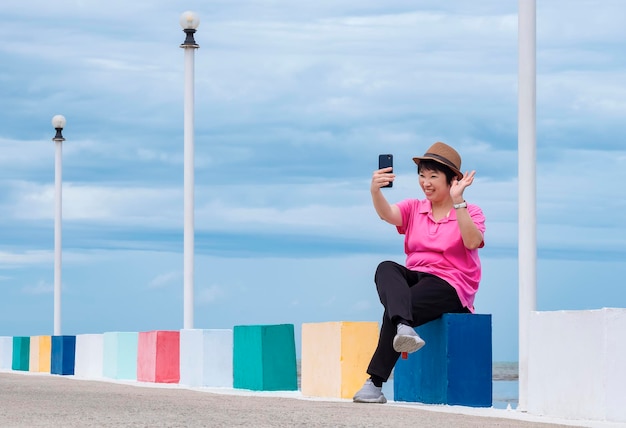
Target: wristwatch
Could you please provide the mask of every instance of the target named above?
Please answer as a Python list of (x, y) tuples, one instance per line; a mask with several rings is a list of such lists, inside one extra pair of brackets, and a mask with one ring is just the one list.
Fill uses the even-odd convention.
[(461, 203), (457, 204), (453, 204), (454, 209), (466, 208), (467, 206), (466, 200)]

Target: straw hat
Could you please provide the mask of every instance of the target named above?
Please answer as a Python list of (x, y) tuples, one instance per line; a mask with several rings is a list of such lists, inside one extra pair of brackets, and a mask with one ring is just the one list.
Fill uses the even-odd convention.
[(456, 150), (444, 143), (440, 142), (436, 142), (429, 148), (423, 156), (413, 158), (414, 161), (418, 166), (421, 160), (432, 160), (448, 167), (456, 174), (458, 179), (462, 179), (463, 175), (460, 169), (461, 167), (461, 158), (459, 154)]

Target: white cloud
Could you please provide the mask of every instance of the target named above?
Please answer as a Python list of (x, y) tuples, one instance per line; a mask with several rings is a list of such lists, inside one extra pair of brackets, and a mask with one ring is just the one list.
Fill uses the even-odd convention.
[(38, 140), (20, 140), (0, 137), (0, 151), (4, 154), (0, 158), (0, 165), (4, 170), (36, 168), (41, 168), (50, 165), (54, 165), (54, 144), (50, 139), (55, 135), (50, 124), (50, 133), (49, 138)]
[(216, 285), (205, 287), (199, 287), (195, 300), (201, 305), (208, 305), (213, 303), (219, 300), (226, 295), (223, 287)]
[[(368, 178), (364, 177), (361, 182), (284, 184), (270, 186), (245, 184), (222, 186), (218, 194), (208, 187), (198, 186), (196, 206), (196, 231), (202, 231), (269, 234), (273, 232), (324, 236), (339, 239), (385, 239), (391, 234), (389, 228), (376, 217), (370, 202)], [(584, 248), (603, 247), (612, 241), (618, 247), (623, 231), (606, 228), (607, 221), (615, 228), (621, 225), (608, 216), (603, 225), (597, 225), (597, 218), (607, 212), (618, 212), (624, 209), (624, 199), (615, 197), (621, 193), (620, 183), (626, 180), (624, 164), (626, 156), (623, 152), (610, 153), (601, 151), (561, 150), (556, 158), (538, 163), (537, 206), (539, 226), (542, 230), (540, 242), (551, 247), (561, 242), (564, 247), (572, 244), (571, 239)], [(173, 188), (142, 188), (99, 185), (95, 186), (77, 185), (70, 183), (64, 189), (64, 222), (105, 223), (132, 229), (136, 225), (161, 229), (182, 228), (182, 190)], [(479, 178), (466, 192), (467, 199), (480, 205), (487, 216), (487, 241), (493, 245), (514, 248), (517, 241), (517, 181), (513, 179), (506, 181)], [(53, 218), (53, 186), (18, 182), (11, 193), (15, 199), (9, 209), (16, 219), (39, 220)], [(415, 176), (411, 173), (399, 174), (394, 189), (386, 193), (391, 203), (409, 197), (422, 197)], [(488, 156), (489, 146), (478, 143), (468, 150), (472, 157)], [(594, 168), (592, 180), (583, 172), (590, 165), (603, 165)], [(576, 207), (576, 216), (568, 215), (572, 206)], [(593, 191), (578, 191), (592, 186)], [(565, 233), (560, 228), (570, 228), (571, 232)]]
[[(165, 226), (170, 226), (183, 220), (179, 207), (182, 207), (182, 189), (139, 187), (126, 186), (89, 185), (69, 183), (63, 183), (62, 195), (63, 215), (63, 221), (86, 221), (95, 223), (105, 221), (115, 224), (135, 225), (140, 224), (144, 225), (161, 223)], [(53, 184), (40, 184), (25, 182), (14, 183), (12, 191), (13, 201), (10, 208), (11, 215), (17, 219), (26, 219), (37, 220), (54, 218), (54, 206), (55, 190)]]
[(151, 280), (148, 285), (148, 288), (154, 289), (168, 287), (174, 284), (181, 282), (182, 277), (182, 273), (179, 271), (173, 271), (165, 273), (158, 275)]
[(538, 76), (538, 100), (540, 106), (549, 106), (550, 110), (543, 108), (544, 114), (550, 117), (562, 117), (567, 120), (569, 115), (574, 115), (587, 122), (600, 120), (615, 119), (623, 116), (626, 112), (626, 104), (624, 100), (626, 92), (622, 84), (626, 73), (613, 70), (601, 69), (603, 70), (573, 71), (563, 71), (545, 72)]
[(158, 71), (157, 67), (148, 65), (135, 63), (119, 59), (101, 58), (86, 58), (85, 60), (86, 64), (91, 65), (106, 72), (115, 72), (119, 71), (126, 72), (131, 72), (148, 73)]
[(137, 151), (138, 158), (143, 161), (150, 162), (155, 161), (180, 166), (178, 165), (183, 165), (183, 153), (178, 154), (173, 156), (171, 152), (162, 151), (143, 148), (139, 148)]
[(357, 300), (353, 305), (352, 309), (357, 312), (370, 311), (373, 305), (371, 301), (367, 300)]
[[(537, 25), (538, 39), (541, 43), (550, 47), (558, 46), (576, 49), (589, 43), (615, 43), (626, 39), (623, 29), (622, 15), (624, 10), (624, 3), (619, 0), (606, 0), (601, 3), (590, 2), (586, 0), (575, 1), (559, 0), (561, 1), (537, 2)], [(582, 27), (586, 31), (581, 31)]]
[(33, 251), (28, 251), (17, 253), (14, 252), (0, 251), (0, 268), (7, 268), (21, 266), (35, 265), (51, 263), (53, 262), (53, 251), (39, 251), (35, 250)]
[(33, 295), (52, 294), (54, 290), (54, 285), (45, 281), (40, 281), (36, 284), (31, 286), (26, 286), (22, 288), (22, 292), (26, 294)]

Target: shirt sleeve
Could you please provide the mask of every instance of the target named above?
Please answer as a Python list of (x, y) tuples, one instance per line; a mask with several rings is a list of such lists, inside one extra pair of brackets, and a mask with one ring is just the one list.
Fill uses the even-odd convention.
[(399, 234), (406, 234), (408, 230), (410, 223), (412, 215), (414, 211), (413, 207), (415, 206), (418, 201), (416, 200), (408, 199), (401, 201), (396, 204), (400, 210), (402, 218), (402, 226), (397, 226), (397, 230)]
[(485, 222), (485, 217), (481, 208), (476, 205), (468, 204), (467, 208), (471, 218), (474, 223), (483, 236), (483, 240), (479, 247), (479, 248), (483, 248), (485, 244), (484, 237), (486, 229)]

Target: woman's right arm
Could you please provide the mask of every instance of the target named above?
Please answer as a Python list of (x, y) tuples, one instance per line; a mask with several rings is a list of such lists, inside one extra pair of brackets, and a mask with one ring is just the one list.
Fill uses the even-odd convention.
[(400, 210), (396, 204), (389, 204), (380, 188), (386, 186), (389, 182), (393, 182), (396, 176), (391, 173), (392, 168), (390, 167), (374, 171), (371, 186), (371, 192), (373, 204), (376, 211), (380, 218), (389, 223), (396, 226), (402, 226), (402, 216)]

